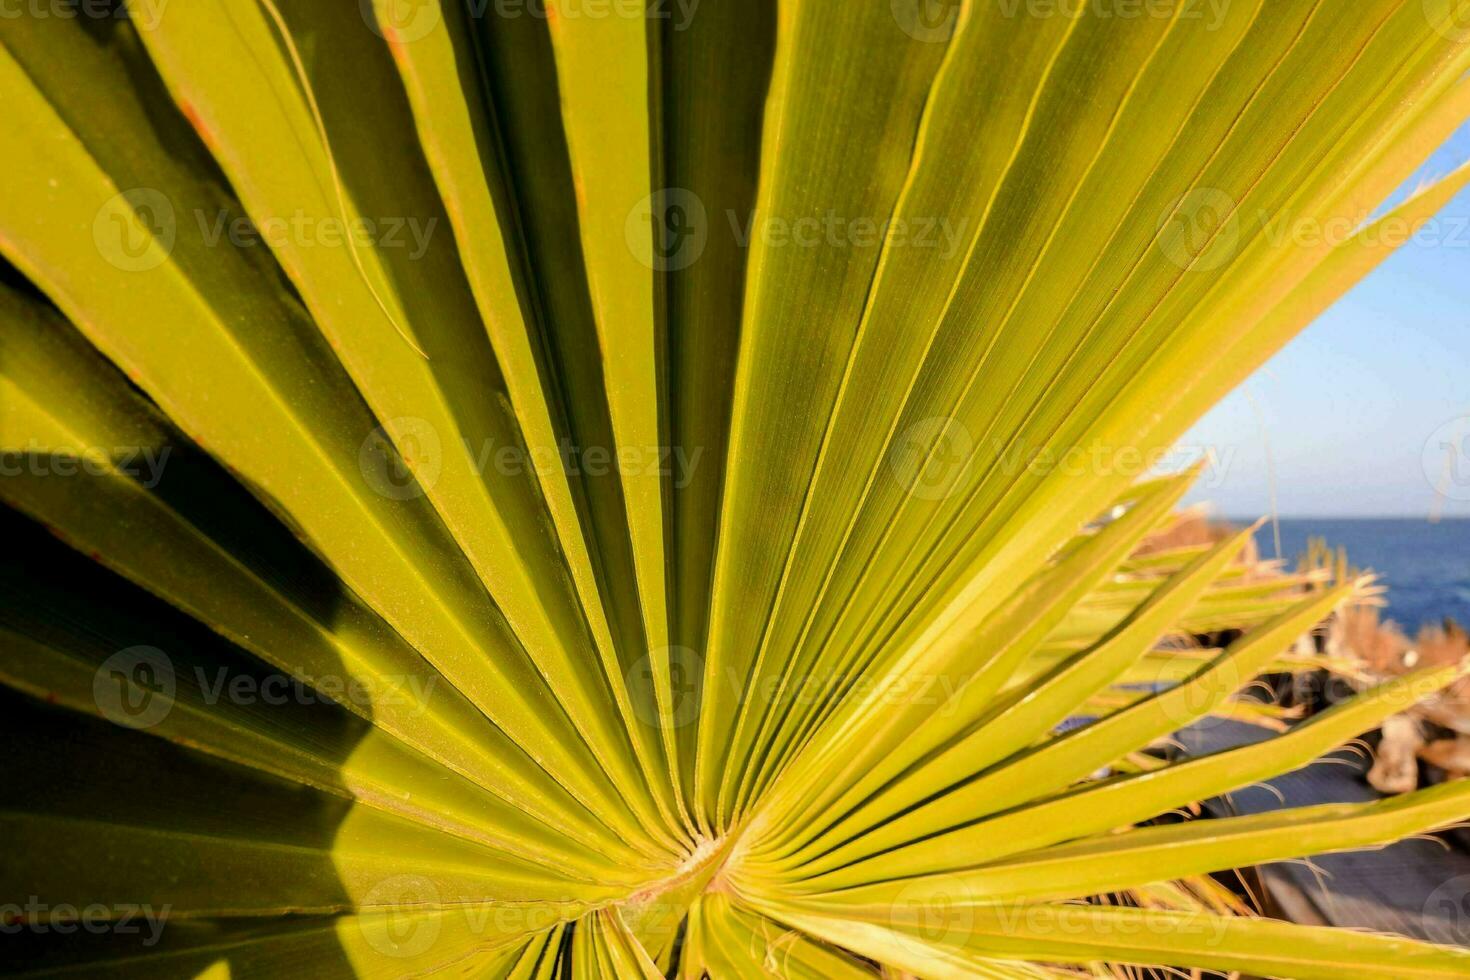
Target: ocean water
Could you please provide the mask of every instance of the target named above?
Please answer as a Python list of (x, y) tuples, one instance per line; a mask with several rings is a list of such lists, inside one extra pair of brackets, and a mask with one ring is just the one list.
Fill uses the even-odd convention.
[[(1423, 623), (1437, 623), (1446, 615), (1470, 629), (1470, 519), (1444, 520), (1437, 524), (1415, 519), (1282, 518), (1280, 522), (1282, 553), (1293, 567), (1298, 556), (1305, 553), (1308, 537), (1324, 537), (1331, 546), (1345, 545), (1351, 565), (1375, 571), (1388, 588), (1388, 606), (1382, 617), (1396, 621), (1411, 634)], [(1262, 557), (1275, 557), (1275, 546), (1269, 521), (1256, 535)]]

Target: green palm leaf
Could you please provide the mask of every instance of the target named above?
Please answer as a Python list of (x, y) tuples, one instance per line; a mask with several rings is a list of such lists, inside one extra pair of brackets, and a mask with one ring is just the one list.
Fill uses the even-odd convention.
[[(0, 19), (8, 178), (0, 188), (0, 498), (9, 554), (0, 567), (0, 699), (6, 735), (0, 916), (24, 953), (5, 965), (48, 975), (629, 977), (1098, 976), (1136, 964), (1297, 977), (1466, 975), (1470, 951), (1240, 916), (1198, 876), (1250, 864), (1381, 844), (1470, 816), (1470, 794), (1453, 784), (1378, 803), (1151, 826), (1170, 810), (1305, 766), (1460, 674), (1433, 669), (1384, 684), (1262, 743), (1168, 764), (1142, 750), (1209, 714), (1280, 720), (1236, 694), (1264, 671), (1314, 667), (1289, 649), (1363, 586), (1319, 570), (1256, 579), (1235, 562), (1249, 531), (1212, 547), (1137, 554), (1193, 480), (1156, 467), (1191, 422), (1363, 276), (1470, 180), (1463, 169), (1368, 217), (1470, 113), (1470, 51), (1449, 2), (1289, 0), (1157, 5), (1134, 17), (1014, 4), (778, 0), (492, 6), (432, 1), (192, 0)], [(1227, 649), (1180, 649), (1179, 637), (1241, 630)]]

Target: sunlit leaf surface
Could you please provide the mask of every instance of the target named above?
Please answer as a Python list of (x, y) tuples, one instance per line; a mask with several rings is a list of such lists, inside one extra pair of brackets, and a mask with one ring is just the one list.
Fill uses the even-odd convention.
[[(1305, 766), (1459, 675), (1431, 668), (1371, 689), (1299, 725), (1237, 694), (1261, 673), (1319, 666), (1293, 646), (1364, 585), (1323, 568), (1257, 577), (1240, 558), (1249, 530), (1209, 546), (1139, 552), (1195, 478), (1168, 451), (1192, 422), (1392, 251), (1470, 179), (1460, 169), (1379, 215), (1375, 210), (1470, 113), (1470, 25), (1452, 0), (1039, 3), (1032, 0), (555, 0), (523, 4), (404, 0), (114, 0), (1, 16), (0, 349), (0, 676), (3, 969), (83, 977), (1094, 977), (1144, 965), (1293, 977), (1467, 976), (1470, 951), (1255, 918), (1210, 872), (1389, 842), (1470, 816), (1470, 787), (1454, 783), (1388, 800), (1204, 822), (1157, 822), (1172, 810)], [(1282, 731), (1268, 741), (1176, 763), (1144, 750), (1212, 716), (1246, 718)]]

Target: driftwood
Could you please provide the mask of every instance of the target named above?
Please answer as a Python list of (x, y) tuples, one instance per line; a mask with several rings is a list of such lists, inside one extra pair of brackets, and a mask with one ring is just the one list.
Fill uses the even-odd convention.
[(1451, 739), (1445, 739), (1429, 743), (1421, 750), (1421, 757), (1449, 773), (1463, 775), (1470, 772), (1470, 737), (1461, 735)]
[[(1384, 590), (1369, 577), (1358, 601), (1339, 610), (1330, 621), (1325, 637), (1303, 636), (1294, 651), (1305, 657), (1315, 653), (1318, 639), (1334, 673), (1353, 687), (1364, 688), (1419, 668), (1460, 663), (1470, 654), (1470, 642), (1464, 629), (1448, 619), (1441, 626), (1424, 626), (1412, 640), (1395, 622), (1381, 620), (1378, 599)], [(1418, 788), (1420, 759), (1442, 769), (1450, 779), (1470, 775), (1470, 681), (1468, 677), (1384, 723), (1374, 765), (1367, 778), (1378, 791), (1395, 795)], [(1134, 552), (1137, 556), (1218, 542), (1239, 529), (1227, 522), (1212, 519), (1206, 508), (1196, 507), (1176, 513), (1168, 524), (1147, 537)], [(1357, 573), (1349, 570), (1345, 557), (1316, 542), (1302, 563), (1300, 571), (1332, 571), (1340, 580)], [(1284, 574), (1284, 562), (1262, 559), (1252, 539), (1238, 561), (1248, 569), (1242, 581), (1260, 580)]]
[(1374, 763), (1368, 774), (1368, 780), (1375, 789), (1388, 794), (1398, 794), (1412, 791), (1418, 787), (1418, 771), (1417, 758), (1425, 743), (1418, 721), (1405, 713), (1387, 719), (1382, 726), (1382, 736)]
[[(1448, 689), (1385, 721), (1375, 763), (1367, 778), (1379, 792), (1395, 794), (1418, 788), (1418, 759), (1434, 765), (1452, 779), (1470, 776), (1470, 678), (1462, 678)], [(1461, 663), (1470, 652), (1470, 643), (1464, 630), (1452, 621), (1422, 628), (1412, 641), (1392, 622), (1380, 622), (1377, 608), (1363, 605), (1347, 607), (1335, 616), (1328, 633), (1327, 652), (1355, 660), (1375, 679), (1384, 679), (1423, 667)], [(1449, 737), (1436, 737), (1435, 732), (1449, 732)]]

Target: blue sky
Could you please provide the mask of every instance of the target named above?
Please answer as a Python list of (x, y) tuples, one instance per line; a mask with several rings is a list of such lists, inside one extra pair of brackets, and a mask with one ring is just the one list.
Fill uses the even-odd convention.
[[(1220, 514), (1241, 517), (1271, 512), (1273, 468), (1278, 513), (1282, 516), (1429, 516), (1439, 496), (1425, 471), (1427, 442), (1432, 466), (1443, 441), (1446, 424), (1470, 415), (1470, 194), (1469, 190), (1452, 201), (1441, 215), (1445, 244), (1404, 246), (1199, 422), (1181, 442), (1184, 447), (1209, 447), (1218, 462), (1191, 492), (1189, 502), (1211, 501)], [(1410, 184), (1445, 173), (1470, 156), (1469, 125), (1437, 152)], [(1462, 467), (1457, 485), (1438, 507), (1444, 516), (1470, 516), (1470, 474)]]

